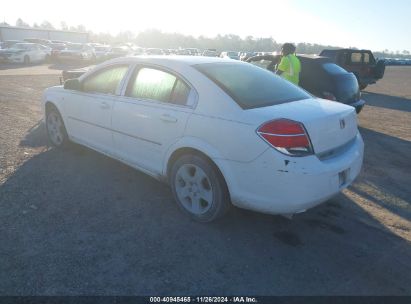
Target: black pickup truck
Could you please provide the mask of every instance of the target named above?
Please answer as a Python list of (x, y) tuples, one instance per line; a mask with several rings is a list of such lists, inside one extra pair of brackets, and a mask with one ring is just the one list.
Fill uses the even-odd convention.
[(346, 70), (353, 73), (356, 77), (358, 81), (359, 86), (361, 90), (365, 89), (369, 84), (374, 84), (377, 80), (382, 79), (385, 71), (385, 60), (376, 60), (370, 50), (342, 49), (332, 50), (326, 49), (321, 52), (319, 56), (327, 57), (340, 66)]

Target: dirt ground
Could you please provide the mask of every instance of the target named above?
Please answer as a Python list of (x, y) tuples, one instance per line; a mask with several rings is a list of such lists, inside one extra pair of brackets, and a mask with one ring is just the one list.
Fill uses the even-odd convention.
[(188, 295), (411, 295), (411, 67), (388, 67), (384, 79), (366, 89), (363, 96), (367, 104), (359, 116), (360, 131), (365, 141), (365, 158), (361, 175), (351, 187), (326, 203), (288, 220), (282, 217), (260, 214), (235, 208), (222, 220), (209, 224), (194, 223), (179, 211), (168, 188), (151, 178), (107, 157), (76, 145), (62, 151), (48, 147), (44, 127), (41, 123), (40, 97), (43, 89), (59, 83), (60, 66), (43, 65), (34, 67), (0, 66), (0, 295)]

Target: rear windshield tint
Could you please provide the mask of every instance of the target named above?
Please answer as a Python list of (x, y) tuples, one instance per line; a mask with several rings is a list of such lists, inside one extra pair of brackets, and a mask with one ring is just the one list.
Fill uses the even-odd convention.
[(323, 66), (324, 70), (330, 74), (334, 75), (339, 74), (346, 74), (347, 72), (346, 70), (337, 65), (333, 63), (324, 63)]
[(209, 64), (199, 64), (194, 67), (215, 83), (229, 95), (244, 109), (255, 108), (268, 106), (306, 99), (311, 97), (308, 93), (289, 82), (283, 79), (269, 71), (263, 69), (250, 64), (236, 63), (213, 63)]

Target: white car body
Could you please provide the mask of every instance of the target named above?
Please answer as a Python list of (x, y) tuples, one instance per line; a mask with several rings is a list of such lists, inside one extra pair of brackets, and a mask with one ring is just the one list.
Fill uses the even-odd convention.
[(0, 55), (4, 60), (13, 63), (21, 63), (25, 62), (25, 57), (29, 63), (33, 63), (44, 62), (48, 56), (49, 50), (38, 44), (32, 43), (15, 43), (11, 48), (7, 49), (1, 50)]
[(58, 55), (58, 59), (65, 60), (72, 60), (87, 61), (91, 61), (95, 57), (94, 50), (92, 47), (86, 44), (73, 43), (68, 45), (67, 45), (66, 49), (60, 51)]
[[(119, 160), (160, 180), (167, 180), (169, 162), (175, 153), (184, 149), (194, 149), (206, 155), (218, 167), (226, 182), (232, 203), (239, 207), (274, 214), (292, 214), (302, 212), (327, 200), (352, 183), (360, 171), (363, 158), (363, 142), (357, 127), (355, 108), (340, 103), (314, 98), (244, 110), (224, 91), (211, 80), (196, 69), (193, 65), (212, 63), (249, 65), (242, 62), (218, 58), (183, 56), (148, 56), (120, 58), (103, 63), (80, 77), (80, 82), (99, 70), (114, 65), (126, 64), (131, 67), (113, 95), (88, 93), (64, 89), (62, 85), (49, 88), (43, 94), (43, 111), (50, 102), (57, 108), (62, 117), (70, 140), (86, 146)], [(153, 100), (137, 99), (125, 96), (127, 84), (136, 66), (144, 66), (169, 71), (183, 79), (191, 89), (186, 105), (177, 105)], [(315, 154), (302, 157), (295, 157), (283, 154), (265, 142), (256, 132), (260, 125), (278, 118), (289, 119), (303, 123), (310, 137)]]

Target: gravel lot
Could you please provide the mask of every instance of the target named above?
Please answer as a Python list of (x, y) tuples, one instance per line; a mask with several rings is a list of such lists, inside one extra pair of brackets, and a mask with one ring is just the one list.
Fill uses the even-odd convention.
[(39, 121), (41, 117), (40, 98), (43, 88), (58, 84), (59, 66), (42, 65), (34, 67), (0, 66), (0, 295), (188, 295), (411, 295), (411, 67), (388, 67), (384, 79), (362, 93), (367, 105), (359, 116), (360, 130), (364, 138), (366, 150), (362, 174), (352, 186), (330, 201), (290, 220), (277, 216), (264, 215), (235, 208), (223, 219), (215, 223), (201, 224), (191, 221), (179, 211), (168, 188), (155, 180), (120, 163), (75, 144), (64, 152), (48, 148), (44, 127)]

